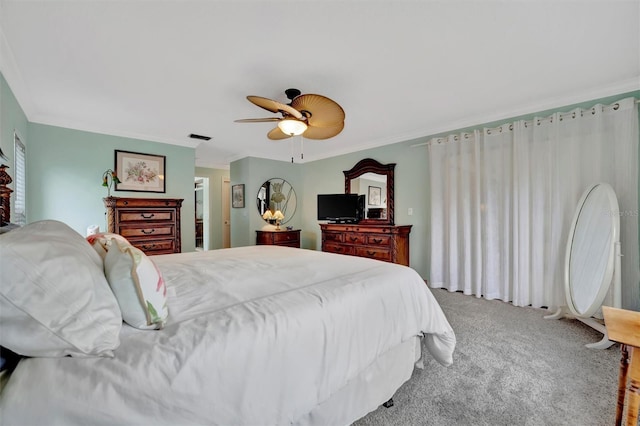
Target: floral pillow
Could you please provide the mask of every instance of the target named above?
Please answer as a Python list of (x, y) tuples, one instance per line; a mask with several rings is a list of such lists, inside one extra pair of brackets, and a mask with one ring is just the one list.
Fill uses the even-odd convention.
[(100, 256), (104, 260), (113, 239), (117, 239), (122, 242), (126, 244), (130, 244), (128, 240), (124, 237), (118, 234), (114, 233), (98, 233), (91, 235), (87, 236), (86, 239), (89, 243)]
[(140, 329), (162, 329), (168, 317), (168, 312), (165, 282), (160, 272), (150, 258), (139, 249), (114, 237), (104, 259), (105, 275), (120, 306), (123, 320), (133, 327)]

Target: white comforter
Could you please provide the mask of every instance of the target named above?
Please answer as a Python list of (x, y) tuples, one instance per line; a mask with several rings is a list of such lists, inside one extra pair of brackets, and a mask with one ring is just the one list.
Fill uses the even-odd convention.
[(124, 326), (121, 335), (121, 343), (113, 358), (63, 358), (22, 360), (0, 398), (0, 421), (8, 424), (292, 424), (348, 383), (379, 356), (402, 342), (424, 333), (427, 350), (442, 364), (450, 365), (456, 338), (440, 307), (419, 275), (407, 267), (365, 259), (306, 250), (269, 246), (255, 246), (206, 252), (157, 256), (153, 258), (165, 277), (168, 286), (170, 318), (162, 331), (143, 331)]

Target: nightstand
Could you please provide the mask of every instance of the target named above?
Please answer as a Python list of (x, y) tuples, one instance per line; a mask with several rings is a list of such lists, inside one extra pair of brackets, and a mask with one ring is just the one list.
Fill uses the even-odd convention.
[(274, 230), (266, 231), (260, 230), (256, 231), (256, 245), (276, 245), (300, 248), (300, 230), (289, 230), (283, 229), (281, 230)]

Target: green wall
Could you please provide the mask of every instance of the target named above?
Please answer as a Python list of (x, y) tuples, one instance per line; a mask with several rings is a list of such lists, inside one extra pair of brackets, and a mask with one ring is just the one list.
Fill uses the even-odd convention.
[(264, 182), (272, 178), (281, 178), (290, 183), (296, 193), (297, 207), (293, 217), (285, 224), (305, 232), (301, 212), (303, 206), (302, 196), (305, 189), (302, 174), (304, 165), (281, 161), (270, 160), (252, 157), (248, 157), (231, 163), (230, 171), (231, 185), (245, 184), (245, 208), (231, 208), (231, 247), (254, 245), (256, 240), (255, 231), (261, 229), (266, 223), (259, 214), (256, 203), (257, 194), (260, 187)]
[[(107, 189), (101, 185), (103, 171), (114, 167), (114, 149), (162, 155), (167, 157), (165, 174), (166, 178), (166, 194), (119, 191), (112, 191), (112, 195), (123, 197), (153, 197), (184, 198), (181, 214), (184, 219), (195, 217), (194, 187), (195, 150), (192, 148), (82, 131), (28, 122), (26, 117), (5, 80), (0, 73), (1, 104), (0, 117), (0, 146), (13, 163), (13, 130), (17, 131), (26, 148), (26, 162), (27, 166), (26, 185), (27, 194), (26, 205), (28, 223), (49, 218), (62, 221), (83, 235), (89, 225), (99, 225), (102, 231), (106, 229), (105, 210), (102, 199), (107, 195)], [(191, 251), (195, 250), (195, 224), (193, 220), (182, 220), (182, 251)]]
[(190, 219), (195, 217), (194, 184), (195, 150), (191, 148), (81, 131), (34, 123), (30, 123), (27, 151), (27, 218), (29, 222), (47, 219), (61, 220), (84, 235), (88, 226), (93, 224), (100, 225), (101, 230), (106, 230), (105, 210), (102, 198), (107, 196), (107, 189), (101, 185), (103, 171), (114, 167), (114, 150), (125, 150), (166, 156), (165, 180), (167, 193), (149, 193), (112, 190), (112, 196), (150, 198), (159, 197), (184, 199), (181, 212), (182, 251), (191, 251), (195, 250), (195, 222)]
[[(422, 277), (428, 276), (429, 242), (429, 209), (428, 168), (425, 147), (411, 148), (413, 144), (420, 143), (422, 139), (409, 141), (316, 161), (304, 164), (304, 174), (302, 244), (303, 248), (321, 249), (321, 234), (317, 214), (317, 193), (344, 193), (344, 170), (350, 169), (359, 161), (365, 158), (372, 158), (382, 163), (396, 163), (395, 170), (395, 225), (412, 225), (410, 236), (410, 266), (417, 270)], [(413, 215), (408, 215), (408, 208), (413, 209)]]

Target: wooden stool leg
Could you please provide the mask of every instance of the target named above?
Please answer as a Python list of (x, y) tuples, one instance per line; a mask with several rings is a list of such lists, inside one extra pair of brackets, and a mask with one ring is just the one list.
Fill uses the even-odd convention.
[(628, 346), (622, 343), (620, 347), (621, 351), (621, 356), (619, 373), (618, 394), (615, 425), (620, 426), (622, 423), (622, 418), (624, 407), (625, 395), (627, 384), (627, 375), (629, 360)]
[(640, 406), (640, 349), (635, 347), (631, 347), (629, 348), (631, 359), (629, 370), (630, 384), (628, 389), (629, 391), (627, 413), (627, 425), (637, 426), (638, 422), (638, 413)]

